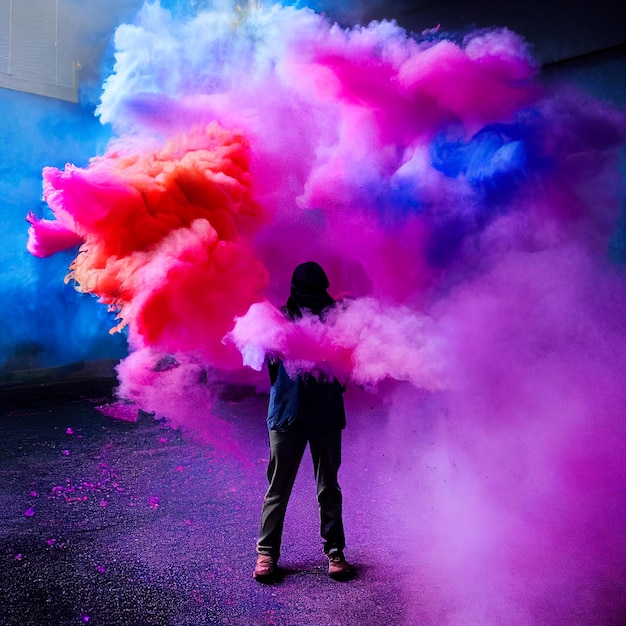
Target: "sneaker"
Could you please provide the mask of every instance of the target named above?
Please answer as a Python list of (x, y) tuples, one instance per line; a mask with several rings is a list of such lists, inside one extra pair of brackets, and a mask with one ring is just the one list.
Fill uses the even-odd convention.
[(346, 580), (353, 577), (355, 573), (355, 570), (353, 566), (347, 562), (342, 552), (338, 550), (333, 550), (327, 555), (329, 563), (328, 568), (328, 573), (330, 577), (336, 580)]
[(260, 582), (264, 582), (272, 580), (276, 575), (276, 567), (275, 562), (272, 556), (262, 554), (258, 556), (255, 568), (253, 573), (253, 577)]

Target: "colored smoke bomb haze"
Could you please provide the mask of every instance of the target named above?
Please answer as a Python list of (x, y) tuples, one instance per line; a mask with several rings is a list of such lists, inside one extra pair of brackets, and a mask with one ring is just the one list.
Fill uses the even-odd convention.
[(55, 216), (42, 201), (42, 165), (63, 167), (69, 157), (78, 165), (85, 165), (91, 156), (106, 145), (111, 133), (94, 118), (92, 109), (81, 108), (67, 103), (2, 89), (0, 108), (3, 123), (0, 127), (0, 142), (5, 148), (0, 156), (0, 166), (4, 174), (0, 178), (0, 224), (2, 247), (2, 262), (0, 303), (5, 311), (15, 311), (11, 321), (0, 335), (0, 360), (2, 368), (9, 371), (56, 367), (91, 359), (121, 359), (127, 352), (126, 338), (121, 335), (114, 337), (94, 331), (98, 328), (110, 325), (112, 317), (92, 296), (79, 297), (62, 283), (76, 250), (69, 250), (45, 259), (35, 258), (26, 250), (27, 236), (24, 221), (29, 212), (52, 221)]
[[(594, 218), (592, 202), (569, 189), (582, 149), (598, 158), (598, 170), (613, 168), (623, 129), (623, 116), (595, 102), (581, 113), (579, 94), (545, 95), (534, 80), (536, 69), (521, 38), (505, 28), (469, 34), (461, 44), (444, 38), (418, 41), (390, 21), (344, 30), (307, 9), (285, 7), (251, 8), (235, 25), (229, 12), (205, 12), (177, 21), (159, 5), (145, 5), (135, 23), (118, 27), (116, 65), (106, 81), (97, 114), (122, 134), (131, 123), (134, 131), (113, 142), (103, 156), (92, 159), (88, 168), (45, 168), (43, 194), (65, 229), (72, 229), (87, 241), (70, 268), (78, 289), (95, 294), (117, 311), (121, 327), (128, 327), (131, 348), (153, 347), (170, 352), (200, 350), (210, 366), (231, 370), (242, 362), (222, 341), (234, 322), (282, 278), (287, 259), (317, 257), (341, 275), (340, 287), (393, 304), (423, 307), (425, 298), (436, 297), (442, 279), (451, 276), (450, 267), (497, 217), (524, 210), (558, 229), (567, 228), (569, 219)], [(602, 129), (601, 133), (571, 141), (571, 127)], [(165, 77), (154, 59), (177, 60)], [(280, 128), (279, 113), (289, 113), (296, 127)], [(30, 230), (55, 235), (45, 222), (36, 222)], [(549, 124), (558, 149), (544, 137)], [(154, 52), (149, 58), (139, 53), (147, 46)], [(543, 246), (551, 242), (533, 241), (528, 245)], [(211, 179), (208, 171), (227, 177)], [(165, 144), (155, 137), (168, 133)]]
[[(58, 343), (96, 317), (104, 338), (129, 338), (129, 353), (117, 366), (120, 402), (101, 410), (136, 420), (139, 409), (237, 456), (236, 437), (214, 409), (217, 389), (224, 379), (267, 390), (265, 355), (278, 352), (294, 371), (326, 368), (346, 382), (351, 458), (343, 464), (346, 475), (365, 467), (385, 489), (383, 510), (367, 506), (392, 546), (413, 565), (406, 589), (407, 608), (425, 623), (470, 624), (540, 624), (546, 614), (558, 621), (617, 624), (625, 612), (624, 471), (626, 350), (623, 181), (624, 111), (569, 86), (545, 82), (523, 39), (504, 27), (452, 38), (434, 29), (420, 40), (390, 21), (343, 29), (307, 9), (275, 6), (248, 11), (233, 21), (233, 11), (170, 12), (153, 3), (115, 31), (115, 64), (105, 81), (97, 112), (103, 131), (90, 122), (76, 133), (76, 161), (65, 166), (58, 127), (52, 152), (40, 155), (47, 203), (22, 202), (32, 212), (30, 250), (46, 258), (11, 260), (25, 284), (10, 284), (10, 291), (42, 312), (41, 334), (57, 327)], [(324, 265), (339, 306), (326, 327), (309, 318), (292, 325), (280, 316), (295, 264), (314, 259)], [(84, 293), (46, 291), (46, 281), (61, 283), (68, 270)], [(25, 341), (33, 330), (10, 329), (9, 342)], [(33, 286), (33, 261), (51, 270)], [(61, 107), (54, 114), (71, 126), (79, 123)], [(90, 354), (112, 346), (95, 338)], [(88, 245), (63, 251), (74, 236)], [(358, 501), (359, 482), (350, 480), (352, 501)], [(87, 312), (69, 317), (75, 302)], [(68, 340), (68, 358), (81, 353)], [(35, 172), (26, 150), (20, 157)], [(49, 130), (42, 124), (39, 146)]]

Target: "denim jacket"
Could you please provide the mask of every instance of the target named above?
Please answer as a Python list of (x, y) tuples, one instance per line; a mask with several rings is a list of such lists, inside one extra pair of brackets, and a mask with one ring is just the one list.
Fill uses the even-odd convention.
[(284, 432), (298, 431), (317, 432), (329, 432), (343, 429), (346, 425), (346, 420), (343, 396), (344, 386), (336, 380), (324, 381), (308, 373), (299, 374), (291, 378), (279, 358), (268, 362), (271, 385), (267, 421), (268, 429)]

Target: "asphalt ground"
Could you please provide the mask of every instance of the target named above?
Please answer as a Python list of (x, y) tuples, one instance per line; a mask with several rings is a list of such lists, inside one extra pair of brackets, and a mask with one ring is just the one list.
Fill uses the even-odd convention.
[[(347, 556), (357, 569), (357, 577), (347, 583), (329, 579), (320, 541), (311, 462), (306, 454), (288, 510), (281, 563), (283, 575), (276, 584), (265, 585), (252, 580), (261, 503), (266, 486), (267, 436), (264, 418), (268, 398), (244, 388), (225, 390), (215, 408), (233, 427), (232, 434), (245, 458), (238, 458), (180, 433), (151, 415), (139, 412), (136, 423), (114, 419), (95, 408), (112, 402), (113, 381), (103, 379), (17, 386), (0, 390), (0, 584), (2, 591), (0, 622), (3, 626), (125, 625), (138, 626), (223, 624), (230, 625), (369, 626), (418, 623), (405, 611), (392, 559), (376, 562), (375, 527), (367, 521), (367, 511), (354, 501), (344, 509), (348, 543)], [(369, 489), (364, 481), (360, 501)]]

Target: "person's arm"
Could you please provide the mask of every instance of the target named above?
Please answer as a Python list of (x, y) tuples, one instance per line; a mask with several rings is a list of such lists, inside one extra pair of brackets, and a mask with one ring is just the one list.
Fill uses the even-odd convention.
[(274, 355), (268, 354), (267, 357), (267, 363), (270, 380), (271, 385), (274, 385), (278, 376), (278, 372), (280, 363), (280, 359)]

